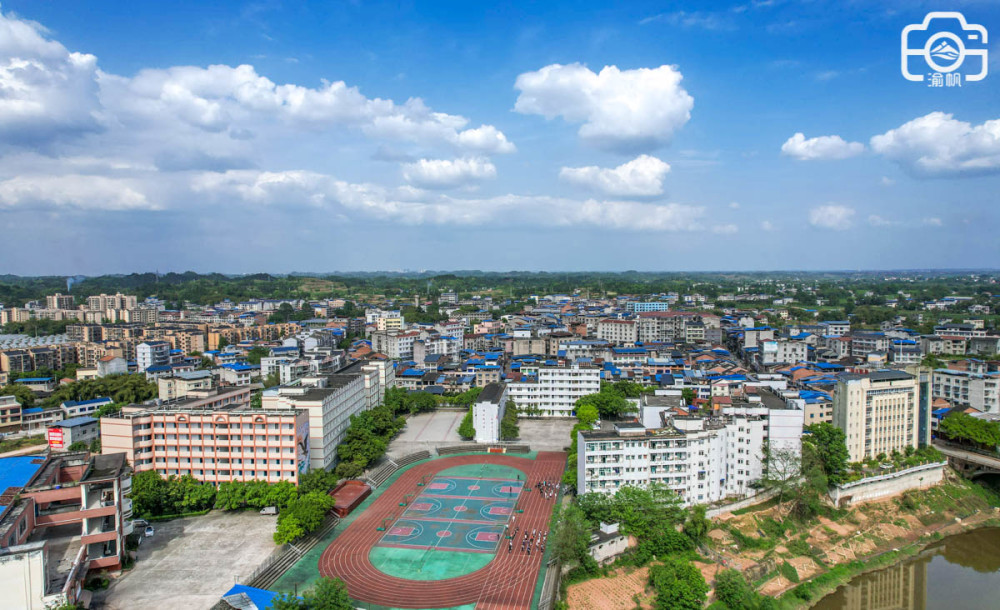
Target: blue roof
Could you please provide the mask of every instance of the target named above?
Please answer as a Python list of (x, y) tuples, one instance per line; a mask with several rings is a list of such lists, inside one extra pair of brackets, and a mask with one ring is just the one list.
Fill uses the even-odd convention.
[(80, 416), (56, 422), (52, 425), (59, 427), (74, 427), (98, 422), (97, 418), (86, 416)]
[(107, 404), (114, 401), (109, 397), (101, 397), (82, 401), (66, 401), (61, 404), (66, 407), (83, 406), (94, 404)]
[(238, 584), (227, 591), (222, 597), (227, 597), (233, 595), (243, 594), (247, 596), (259, 610), (267, 610), (272, 607), (273, 599), (279, 595), (279, 593)]
[(230, 370), (239, 371), (243, 371), (259, 369), (259, 365), (253, 365), (242, 363), (230, 363), (228, 364), (224, 364), (219, 368), (225, 368)]
[(44, 410), (40, 407), (34, 407), (30, 408), (24, 409), (22, 411), (23, 414), (30, 414), (39, 413), (43, 411)]
[(947, 413), (952, 409), (950, 408), (940, 408), (942, 409), (937, 409), (932, 411), (932, 415), (940, 417)]
[(148, 372), (156, 372), (167, 371), (172, 370), (172, 367), (169, 365), (154, 365), (146, 368), (145, 371)]
[[(23, 487), (32, 479), (46, 461), (38, 456), (18, 456), (14, 457), (0, 458), (0, 489), (6, 490), (11, 487)], [(6, 505), (0, 505), (0, 513), (6, 508)]]
[(21, 383), (33, 383), (53, 381), (51, 377), (34, 377), (32, 378), (21, 378), (16, 380), (16, 382)]

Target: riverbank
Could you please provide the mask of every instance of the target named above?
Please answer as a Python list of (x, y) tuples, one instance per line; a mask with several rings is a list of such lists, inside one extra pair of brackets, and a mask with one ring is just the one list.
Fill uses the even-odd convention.
[(738, 515), (722, 515), (709, 535), (712, 542), (709, 551), (717, 562), (742, 571), (760, 593), (776, 598), (779, 607), (787, 610), (805, 608), (859, 574), (888, 566), (919, 552), (930, 543), (943, 537), (979, 527), (1000, 524), (1000, 494), (965, 480), (949, 471), (944, 483), (935, 487), (853, 507), (848, 510), (834, 510), (812, 522), (803, 524), (788, 518), (783, 507), (776, 505)]

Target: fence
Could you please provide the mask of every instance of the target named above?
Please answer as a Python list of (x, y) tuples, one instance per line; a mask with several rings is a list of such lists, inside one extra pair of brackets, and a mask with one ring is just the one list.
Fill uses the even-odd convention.
[(438, 455), (443, 455), (473, 452), (489, 452), (499, 450), (511, 453), (529, 453), (531, 449), (529, 445), (517, 443), (509, 443), (500, 442), (487, 444), (481, 443), (470, 443), (436, 448)]
[(549, 560), (546, 570), (540, 599), (538, 605), (538, 610), (551, 610), (558, 596), (562, 570), (558, 561), (554, 558)]
[(241, 584), (259, 588), (267, 588), (279, 579), (283, 573), (293, 565), (339, 524), (340, 520), (336, 515), (330, 514), (320, 528), (296, 541), (278, 547), (247, 577), (240, 579)]

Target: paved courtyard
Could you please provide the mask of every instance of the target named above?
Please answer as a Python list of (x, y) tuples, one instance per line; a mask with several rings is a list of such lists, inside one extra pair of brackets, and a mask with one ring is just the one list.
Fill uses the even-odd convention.
[(204, 516), (154, 523), (155, 535), (142, 540), (134, 569), (115, 581), (108, 590), (96, 593), (94, 607), (112, 609), (161, 608), (203, 610), (213, 606), (238, 579), (252, 572), (275, 548), (272, 537), (277, 517), (260, 515), (254, 511), (235, 513), (214, 511)]
[[(389, 456), (401, 456), (421, 450), (432, 450), (437, 447), (463, 443), (457, 431), (465, 412), (460, 410), (437, 410), (432, 412), (408, 416), (406, 428), (391, 443), (387, 451)], [(530, 445), (533, 450), (548, 451), (562, 451), (570, 445), (569, 434), (576, 420), (572, 418), (523, 418), (519, 418), (520, 442)]]

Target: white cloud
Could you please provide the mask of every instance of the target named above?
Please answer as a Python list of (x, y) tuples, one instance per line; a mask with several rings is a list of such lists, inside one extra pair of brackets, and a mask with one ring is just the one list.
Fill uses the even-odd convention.
[(604, 168), (593, 166), (575, 168), (563, 167), (560, 172), (560, 178), (565, 181), (612, 197), (655, 196), (663, 193), (663, 182), (666, 175), (670, 170), (670, 165), (657, 158), (647, 155), (640, 156), (614, 168)]
[(491, 162), (483, 158), (461, 158), (452, 160), (442, 159), (423, 159), (403, 165), (403, 176), (409, 182), (419, 187), (435, 189), (444, 188), (452, 188), (469, 184), (496, 177), (496, 168)]
[(830, 204), (816, 207), (810, 210), (809, 215), (809, 223), (813, 226), (818, 228), (834, 230), (844, 230), (848, 229), (852, 226), (852, 222), (855, 212), (852, 208), (834, 204)]
[(148, 201), (145, 195), (137, 190), (127, 181), (111, 179), (107, 177), (70, 174), (59, 176), (20, 176), (6, 180), (0, 181), (0, 208), (29, 207), (33, 208), (46, 207), (71, 208), (94, 210), (113, 210), (158, 209), (158, 206)]
[(797, 132), (781, 146), (782, 153), (799, 160), (831, 160), (844, 159), (861, 154), (865, 148), (863, 144), (856, 142), (847, 142), (837, 135), (829, 136), (822, 136), (806, 139), (803, 133)]
[(922, 223), (925, 225), (939, 227), (944, 225), (941, 219), (936, 217), (923, 218)]
[(733, 201), (727, 206), (731, 209), (737, 210), (741, 207), (739, 202)]
[(895, 184), (895, 180), (886, 176), (882, 176), (880, 180), (880, 184), (884, 186), (892, 186)]
[(689, 120), (694, 100), (681, 85), (682, 75), (674, 66), (665, 65), (655, 68), (621, 70), (615, 66), (606, 66), (598, 74), (578, 63), (568, 65), (552, 64), (537, 71), (522, 73), (517, 77), (515, 87), (520, 93), (514, 107), (515, 111), (526, 114), (538, 114), (550, 119), (560, 116), (569, 123), (583, 123), (578, 132), (581, 138), (599, 148), (629, 154), (651, 151), (669, 144), (675, 132)]
[(188, 140), (187, 146), (199, 149), (236, 147), (235, 140), (245, 139), (272, 126), (287, 130), (293, 128), (312, 133), (339, 128), (355, 129), (373, 138), (405, 141), (428, 147), (442, 147), (473, 156), (514, 152), (515, 148), (493, 125), (470, 126), (468, 118), (431, 110), (417, 97), (402, 102), (368, 97), (342, 81), (325, 82), (314, 88), (291, 84), (278, 84), (261, 75), (250, 65), (181, 66), (142, 70), (130, 78), (99, 71), (95, 56), (72, 52), (47, 37), (43, 27), (9, 14), (0, 14), (0, 141), (14, 145), (56, 141), (93, 130), (112, 129), (115, 142), (161, 142), (164, 150), (173, 150), (179, 138)]
[(886, 219), (878, 215), (869, 215), (868, 221), (870, 225), (877, 227), (889, 227), (902, 226), (903, 222), (902, 221)]
[(40, 145), (67, 135), (99, 130), (101, 126), (96, 80), (96, 58), (92, 55), (70, 52), (59, 43), (45, 39), (44, 30), (40, 25), (0, 14), (0, 141), (12, 144)]
[(717, 234), (721, 234), (725, 235), (730, 234), (734, 234), (738, 232), (738, 226), (735, 224), (726, 224), (722, 225), (716, 225), (712, 227), (711, 232)]
[(508, 195), (479, 199), (459, 198), (416, 190), (409, 187), (394, 189), (371, 184), (352, 184), (321, 173), (303, 171), (263, 172), (252, 170), (232, 170), (225, 172), (206, 172), (193, 177), (190, 190), (201, 200), (223, 204), (234, 200), (261, 206), (300, 206), (319, 207), (333, 211), (350, 211), (372, 218), (412, 225), (522, 225), (527, 224), (552, 227), (586, 226), (607, 229), (677, 232), (706, 231), (704, 207), (673, 203), (657, 204), (624, 201), (576, 200), (543, 196)]
[(911, 175), (922, 177), (951, 177), (1000, 173), (1000, 119), (990, 120), (974, 127), (971, 123), (955, 120), (951, 113), (933, 112), (922, 117), (914, 119), (897, 128), (871, 138), (871, 149), (895, 162)]
[(775, 226), (771, 221), (765, 220), (760, 222), (760, 226), (761, 230), (769, 232), (776, 230)]

